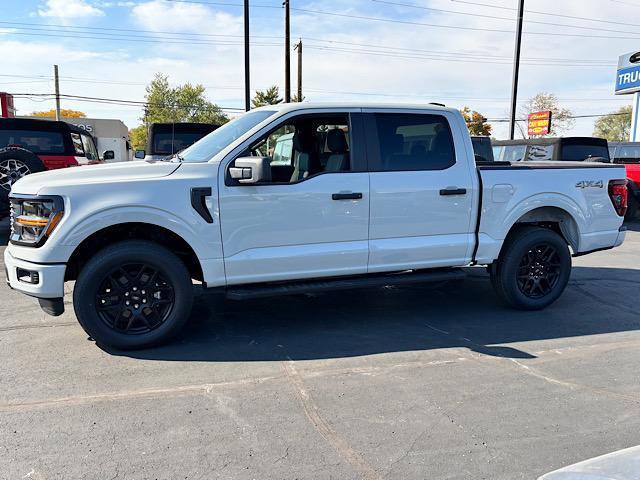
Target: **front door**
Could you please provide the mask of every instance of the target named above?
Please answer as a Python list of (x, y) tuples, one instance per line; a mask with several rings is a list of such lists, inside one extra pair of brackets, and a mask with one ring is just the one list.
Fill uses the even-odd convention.
[(350, 114), (328, 114), (298, 115), (285, 120), (277, 127), (251, 141), (241, 156), (253, 155), (271, 158), (271, 181), (255, 185), (240, 185), (228, 177), (227, 170), (233, 165), (233, 161), (223, 166), (219, 176), (221, 224), (227, 285), (366, 273), (368, 255), (369, 181), (361, 140), (354, 137)]
[[(456, 128), (455, 118), (447, 112), (435, 111), (432, 113), (369, 113), (365, 115), (370, 175), (371, 203), (369, 272), (376, 272), (461, 265), (466, 264), (469, 260), (473, 243), (473, 184), (471, 167), (465, 156), (465, 146), (461, 140), (455, 144), (451, 128)], [(454, 136), (460, 139), (463, 131)]]

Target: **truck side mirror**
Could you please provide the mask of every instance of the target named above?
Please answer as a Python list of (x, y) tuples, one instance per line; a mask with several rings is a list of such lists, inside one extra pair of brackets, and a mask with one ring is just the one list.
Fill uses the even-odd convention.
[(137, 159), (144, 159), (146, 155), (146, 154), (145, 150), (136, 150), (134, 156)]
[(112, 150), (105, 150), (103, 154), (103, 160), (105, 161), (114, 160), (115, 158), (115, 152)]
[(271, 182), (271, 168), (270, 164), (271, 160), (269, 157), (242, 157), (235, 160), (234, 164), (229, 169), (229, 174), (231, 178), (242, 184), (254, 184), (267, 182)]

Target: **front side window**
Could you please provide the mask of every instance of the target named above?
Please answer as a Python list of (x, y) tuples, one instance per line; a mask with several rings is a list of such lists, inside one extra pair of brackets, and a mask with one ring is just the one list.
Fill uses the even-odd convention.
[(252, 156), (267, 157), (270, 163), (272, 183), (295, 183), (322, 173), (334, 173), (351, 170), (350, 133), (348, 115), (308, 115), (292, 119), (281, 125), (252, 144), (241, 156)]
[(92, 138), (87, 135), (80, 135), (85, 154), (86, 160), (98, 160), (98, 154), (94, 143)]
[(59, 132), (51, 131), (44, 131), (9, 129), (7, 130), (0, 130), (0, 148), (11, 146), (18, 146), (26, 149), (36, 154), (52, 155), (65, 154), (65, 148), (63, 139), (63, 135)]
[(444, 170), (454, 165), (456, 161), (453, 137), (448, 122), (444, 116), (428, 114), (389, 114), (383, 113), (374, 115), (377, 140), (372, 153), (371, 163), (373, 171), (405, 171), (428, 170)]

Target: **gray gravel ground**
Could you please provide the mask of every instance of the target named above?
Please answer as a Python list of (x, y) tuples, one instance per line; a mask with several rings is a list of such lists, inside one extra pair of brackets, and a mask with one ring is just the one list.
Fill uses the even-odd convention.
[[(517, 312), (499, 306), (483, 271), (474, 269), (466, 281), (434, 288), (416, 286), (277, 298), (236, 303), (215, 297), (197, 301), (188, 330), (172, 345), (134, 353), (104, 352), (88, 339), (76, 322), (70, 304), (62, 317), (52, 318), (42, 313), (34, 300), (5, 288), (2, 267), (0, 291), (0, 478), (13, 479), (331, 479), (533, 479), (546, 472), (597, 455), (640, 444), (640, 318), (637, 306), (640, 277), (640, 226), (633, 226), (624, 247), (576, 259), (569, 289), (555, 305), (541, 313)], [(6, 238), (6, 224), (0, 227), (0, 238)]]

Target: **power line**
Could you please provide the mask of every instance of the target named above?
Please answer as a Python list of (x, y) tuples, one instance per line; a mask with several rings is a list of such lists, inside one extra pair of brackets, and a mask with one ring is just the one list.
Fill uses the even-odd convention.
[[(476, 17), (510, 21), (512, 22), (516, 19), (509, 17), (499, 17), (490, 15), (468, 12), (462, 12), (436, 8), (428, 7), (407, 3), (384, 0), (370, 0), (376, 3), (406, 7), (411, 8), (441, 12), (445, 13)], [(583, 26), (548, 22), (526, 19), (524, 23), (529, 23), (552, 26), (565, 27), (587, 30), (593, 31), (594, 30), (599, 31), (637, 35), (637, 32), (632, 32), (610, 29), (606, 29), (595, 27)]]
[[(537, 11), (526, 9), (525, 13), (538, 15), (564, 18), (581, 20), (599, 23), (628, 26), (639, 27), (640, 25), (625, 22), (621, 22), (610, 20), (605, 20), (593, 18), (570, 15)], [(516, 9), (512, 7), (501, 6), (483, 3), (464, 0), (450, 0), (453, 2), (497, 9), (515, 11)], [(620, 3), (626, 3), (619, 0), (609, 0)], [(640, 5), (633, 5), (636, 6), (640, 6)]]

